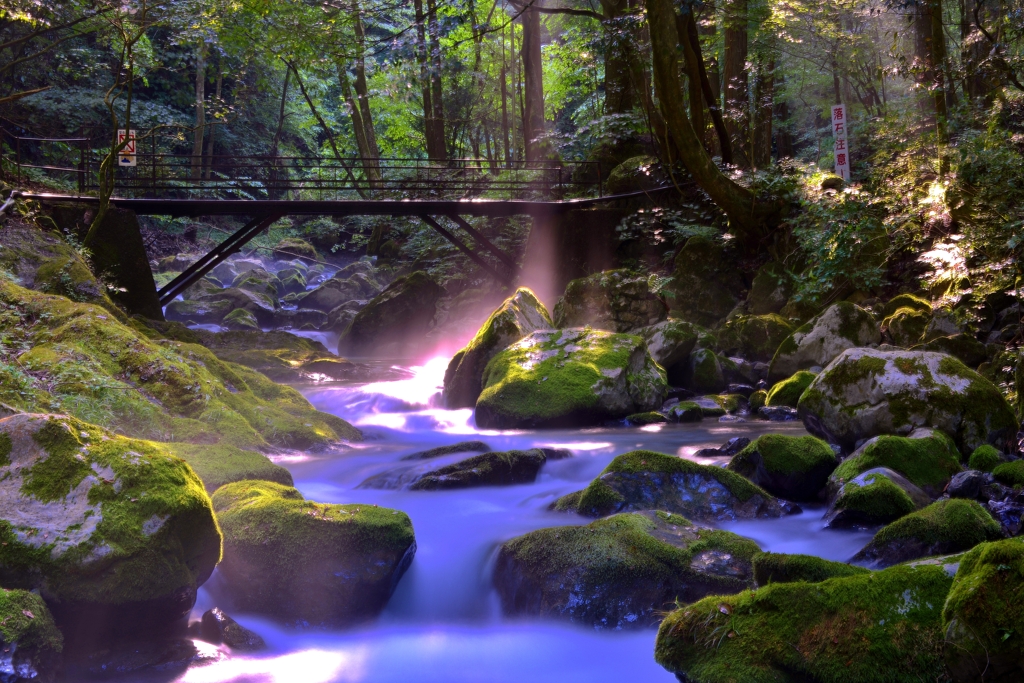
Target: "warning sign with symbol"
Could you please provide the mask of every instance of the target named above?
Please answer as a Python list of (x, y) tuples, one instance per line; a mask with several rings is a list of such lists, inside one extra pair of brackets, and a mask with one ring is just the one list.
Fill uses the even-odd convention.
[(130, 130), (126, 131), (123, 129), (118, 129), (118, 146), (125, 143), (118, 155), (118, 164), (121, 166), (134, 167), (137, 165), (136, 154), (136, 130)]

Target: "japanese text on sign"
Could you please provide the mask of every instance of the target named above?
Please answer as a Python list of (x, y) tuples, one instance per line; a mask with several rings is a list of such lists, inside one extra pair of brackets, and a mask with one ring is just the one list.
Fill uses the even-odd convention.
[(121, 166), (133, 167), (137, 165), (136, 152), (136, 130), (130, 130), (126, 131), (120, 128), (117, 135), (118, 147), (124, 142), (124, 146), (118, 154), (118, 165)]
[(847, 182), (850, 180), (850, 150), (847, 138), (847, 128), (848, 122), (844, 104), (836, 104), (831, 107), (831, 124), (834, 140), (835, 172)]

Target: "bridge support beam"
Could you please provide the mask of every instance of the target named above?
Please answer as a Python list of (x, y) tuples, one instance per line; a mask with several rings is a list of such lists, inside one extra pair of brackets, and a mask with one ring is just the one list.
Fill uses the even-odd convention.
[[(421, 215), (420, 219), (448, 240), (474, 262), (486, 271), (500, 283), (506, 285), (510, 288), (514, 286), (516, 273), (515, 262), (480, 235), (480, 239), (496, 251), (500, 252), (502, 262), (507, 264), (506, 259), (512, 262), (512, 266), (504, 273), (487, 262), (450, 231), (428, 215)], [(469, 234), (478, 232), (474, 230)]]

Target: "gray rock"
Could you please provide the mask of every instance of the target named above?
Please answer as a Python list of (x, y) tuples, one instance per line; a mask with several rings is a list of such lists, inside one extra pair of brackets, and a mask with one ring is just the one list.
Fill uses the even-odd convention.
[(851, 348), (867, 346), (881, 342), (881, 334), (878, 324), (869, 312), (848, 302), (840, 302), (830, 307), (797, 330), (781, 344), (770, 365), (769, 381), (780, 381), (803, 369), (827, 365), (844, 351)]
[(649, 281), (646, 276), (622, 269), (600, 272), (568, 283), (565, 293), (556, 304), (553, 314), (555, 325), (560, 328), (589, 326), (613, 332), (630, 332), (658, 323), (668, 316), (667, 306), (649, 288)]
[(546, 461), (546, 455), (539, 448), (525, 451), (492, 452), (484, 453), (426, 473), (420, 477), (410, 486), (410, 490), (446, 490), (484, 486), (493, 486), (531, 483), (535, 480), (540, 469)]
[(946, 488), (946, 493), (953, 498), (960, 498), (975, 499), (979, 498), (982, 488), (985, 484), (990, 483), (993, 479), (991, 475), (977, 470), (967, 470), (953, 476)]
[(201, 620), (201, 633), (204, 640), (216, 644), (222, 643), (235, 650), (248, 651), (258, 651), (266, 648), (265, 642), (261, 636), (242, 626), (219, 608), (215, 607), (203, 613)]

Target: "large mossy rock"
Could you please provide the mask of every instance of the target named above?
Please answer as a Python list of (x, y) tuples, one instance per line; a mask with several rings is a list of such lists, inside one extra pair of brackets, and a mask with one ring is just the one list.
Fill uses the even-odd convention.
[(686, 388), (699, 394), (707, 394), (716, 393), (725, 389), (727, 385), (722, 359), (710, 349), (698, 348), (690, 354), (685, 367), (674, 378)]
[(750, 314), (758, 316), (781, 312), (793, 293), (793, 279), (781, 262), (773, 261), (761, 267), (757, 272), (753, 280), (747, 299), (747, 308)]
[[(275, 298), (267, 294), (252, 290), (230, 287), (225, 289), (215, 290), (203, 295), (194, 297), (191, 301), (213, 305), (219, 302), (227, 301), (230, 305), (230, 310), (243, 309), (252, 314), (261, 326), (269, 326), (273, 324), (278, 302)], [(181, 319), (179, 314), (175, 319)]]
[(675, 295), (670, 302), (676, 317), (705, 326), (713, 325), (728, 315), (739, 302), (744, 286), (742, 278), (735, 264), (735, 260), (721, 243), (702, 236), (694, 236), (689, 239), (675, 259), (671, 286)]
[(475, 405), (482, 390), (484, 369), (493, 357), (512, 344), (535, 331), (554, 327), (546, 308), (528, 288), (520, 288), (497, 309), (490, 316), (471, 341), (453, 357), (445, 373), (443, 394), (446, 406), (453, 409), (471, 407)]
[(640, 155), (624, 160), (609, 171), (605, 186), (606, 192), (611, 195), (622, 194), (651, 190), (655, 189), (668, 182), (667, 178), (657, 157), (646, 155)]
[(836, 467), (836, 456), (828, 444), (812, 436), (797, 437), (778, 434), (766, 434), (757, 438), (731, 459), (728, 469), (749, 479), (771, 494), (788, 500), (805, 501), (816, 499), (825, 486), (829, 476)]
[(436, 303), (444, 291), (423, 271), (418, 271), (397, 279), (359, 311), (339, 339), (339, 355), (379, 355), (405, 352), (422, 344), (436, 314)]
[(224, 557), (219, 569), (238, 608), (299, 624), (342, 626), (374, 618), (385, 606), (414, 556), (416, 546), (411, 522), (406, 513), (366, 504), (322, 504), (305, 500), (296, 489), (268, 482), (238, 482), (219, 488), (212, 499), (224, 537)]
[(31, 681), (35, 683), (52, 683), (60, 666), (63, 647), (63, 638), (43, 600), (36, 594), (23, 590), (5, 590), (0, 587), (0, 679), (7, 683), (19, 683)]
[(813, 381), (816, 375), (808, 371), (799, 371), (792, 376), (775, 383), (767, 393), (764, 405), (771, 406), (785, 406), (794, 408), (798, 406), (800, 397), (807, 388)]
[(860, 348), (845, 351), (819, 375), (800, 398), (799, 413), (809, 431), (850, 451), (861, 440), (884, 434), (891, 434), (926, 426), (941, 430), (952, 437), (961, 452), (969, 453), (986, 442), (1001, 447), (1008, 445), (1017, 428), (1014, 414), (996, 386), (952, 357), (934, 352), (882, 351)]
[(793, 333), (793, 326), (784, 318), (776, 314), (766, 314), (764, 315), (737, 316), (727, 321), (717, 333), (718, 350), (729, 356), (738, 356), (747, 360), (765, 362), (771, 361), (782, 343)]
[(583, 328), (534, 332), (497, 354), (486, 366), (483, 377), (484, 388), (476, 404), (476, 423), (483, 428), (533, 428), (563, 426), (586, 426), (660, 408), (667, 390), (664, 372), (651, 357), (643, 340), (635, 336)]
[(898, 309), (891, 315), (885, 318), (881, 325), (897, 346), (909, 347), (922, 342), (927, 328), (932, 319), (932, 313), (930, 308), (926, 311), (909, 307), (903, 307)]
[(234, 308), (232, 302), (225, 300), (179, 300), (170, 301), (165, 310), (166, 319), (172, 321), (196, 324), (219, 324), (230, 314), (236, 312), (247, 314), (258, 327), (258, 321), (249, 311), (239, 308)]
[(650, 291), (649, 280), (645, 275), (621, 269), (597, 273), (570, 282), (553, 310), (554, 326), (565, 328), (590, 326), (594, 328), (615, 332), (630, 332), (658, 323), (667, 318), (668, 310), (664, 302)]
[(666, 370), (670, 381), (684, 372), (690, 354), (700, 339), (707, 336), (707, 331), (695, 324), (673, 319), (669, 319), (640, 330), (638, 334), (643, 337), (654, 360)]
[(845, 563), (826, 560), (816, 556), (797, 554), (786, 554), (765, 552), (756, 554), (752, 559), (755, 583), (760, 587), (775, 583), (788, 583), (797, 582), (818, 583), (829, 579), (870, 573), (867, 569)]
[(7, 588), (38, 589), (50, 605), (67, 636), (93, 638), (107, 632), (131, 633), (158, 629), (188, 614), (195, 601), (197, 588), (208, 579), (220, 558), (221, 538), (210, 501), (199, 479), (187, 464), (151, 442), (127, 439), (67, 416), (22, 413), (0, 420), (0, 584)]
[(727, 521), (738, 519), (775, 518), (795, 511), (794, 507), (778, 500), (742, 476), (720, 467), (700, 465), (688, 460), (651, 451), (637, 450), (616, 457), (584, 490), (566, 495), (556, 501), (553, 508), (563, 511), (573, 511), (586, 516), (596, 517), (622, 512), (641, 510), (662, 510), (679, 514), (703, 522)]
[(962, 470), (960, 455), (951, 439), (940, 431), (920, 427), (905, 437), (888, 435), (871, 438), (838, 466), (830, 479), (830, 489), (834, 491), (863, 472), (880, 467), (892, 469), (907, 477), (910, 482), (928, 492), (934, 499), (940, 495), (953, 476)]
[(545, 453), (539, 449), (490, 452), (475, 456), (428, 472), (420, 477), (410, 486), (410, 490), (444, 490), (474, 487), (532, 483), (547, 459)]
[(845, 482), (834, 496), (825, 515), (826, 526), (833, 528), (856, 527), (868, 527), (887, 524), (928, 505), (931, 501), (925, 492), (898, 473), (886, 468), (872, 468)]
[(208, 349), (195, 343), (196, 333), (172, 322), (149, 325), (132, 318), (130, 327), (114, 319), (105, 309), (27, 290), (0, 279), (0, 323), (8, 348), (24, 348), (16, 363), (0, 364), (0, 401), (14, 409), (29, 412), (63, 412), (134, 438), (202, 444), (227, 444), (246, 450), (265, 450), (271, 447), (307, 449), (327, 447), (343, 439), (359, 439), (359, 432), (339, 417), (316, 411), (296, 389), (275, 384), (257, 371), (219, 359)]
[(776, 381), (812, 367), (825, 367), (844, 351), (856, 347), (863, 347), (879, 343), (881, 337), (878, 325), (869, 312), (849, 302), (838, 302), (799, 328), (779, 346), (771, 362), (769, 378)]
[(281, 283), (277, 276), (262, 268), (253, 268), (240, 274), (230, 283), (231, 287), (254, 292), (267, 297), (276, 303), (282, 293)]
[(945, 628), (945, 656), (947, 667), (954, 681), (965, 683), (983, 680), (1008, 682), (1024, 680), (1024, 539), (1013, 539), (981, 544), (962, 557), (951, 589), (943, 607), (943, 620)]
[(315, 247), (308, 242), (298, 237), (288, 237), (279, 241), (275, 246), (272, 253), (273, 258), (277, 260), (288, 261), (295, 259), (301, 259), (303, 262), (312, 263), (320, 259)]
[(1003, 537), (1002, 528), (978, 502), (959, 499), (945, 499), (936, 502), (925, 508), (907, 515), (881, 529), (865, 547), (855, 555), (852, 561), (874, 568), (882, 568), (926, 557), (964, 552), (983, 542), (997, 540)]
[(582, 526), (559, 527), (537, 530), (504, 543), (499, 551), (493, 579), (506, 616), (556, 618), (601, 629), (645, 628), (655, 625), (676, 600), (695, 601), (707, 595), (736, 592), (753, 586), (751, 557), (760, 550), (754, 542), (728, 532), (700, 527), (679, 516), (660, 511), (620, 514)]
[(165, 445), (169, 452), (187, 462), (202, 481), (207, 492), (211, 494), (223, 485), (243, 480), (264, 480), (292, 486), (294, 482), (291, 473), (285, 468), (272, 462), (266, 455), (250, 450), (244, 450), (225, 444), (216, 444), (210, 445), (200, 444), (166, 443)]
[(659, 663), (684, 681), (696, 683), (757, 683), (836, 682), (879, 683), (944, 680), (941, 609), (953, 579), (942, 567), (928, 565), (919, 567), (901, 566), (874, 573), (835, 578), (819, 583), (776, 583), (732, 596), (713, 596), (681, 607), (667, 616), (660, 626), (654, 655)]
[(318, 361), (344, 361), (333, 354), (320, 342), (283, 331), (238, 330), (217, 333), (203, 330), (194, 330), (196, 341), (211, 351), (221, 360), (241, 365), (257, 371), (277, 382), (297, 382), (307, 379), (307, 373), (302, 369)]
[(14, 221), (9, 221), (6, 225), (0, 226), (0, 268), (15, 276), (20, 284), (27, 288), (65, 297), (80, 303), (91, 303), (104, 307), (109, 313), (124, 319), (123, 314), (107, 295), (105, 287), (98, 281), (81, 255), (72, 248), (60, 234), (32, 228)]

